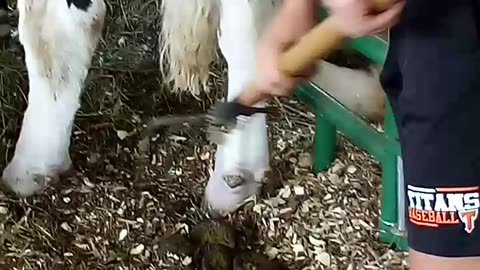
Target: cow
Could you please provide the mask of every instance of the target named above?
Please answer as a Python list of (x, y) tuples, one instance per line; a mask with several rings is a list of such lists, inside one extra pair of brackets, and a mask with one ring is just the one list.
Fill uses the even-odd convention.
[[(57, 178), (71, 166), (69, 151), (70, 138), (75, 114), (80, 106), (80, 98), (92, 57), (101, 36), (106, 10), (104, 0), (18, 0), (20, 42), (24, 48), (30, 88), (27, 107), (13, 157), (3, 172), (2, 184), (22, 198), (41, 192), (50, 180)], [(160, 72), (174, 93), (187, 92), (199, 98), (201, 91), (210, 91), (208, 83), (211, 66), (223, 56), (228, 68), (227, 100), (233, 100), (255, 77), (255, 59), (257, 42), (282, 0), (162, 0), (161, 5), (162, 27), (159, 37)], [(242, 205), (246, 198), (257, 195), (264, 177), (269, 169), (269, 159), (266, 118), (264, 114), (252, 115), (242, 128), (238, 128), (228, 135), (224, 144), (217, 147), (214, 169), (205, 189), (204, 206), (216, 214), (232, 212)], [(380, 66), (372, 65), (366, 70), (338, 66), (330, 62), (322, 60), (317, 63), (318, 71), (312, 80), (349, 109), (368, 120), (379, 120), (384, 116), (385, 98), (379, 79)], [(6, 5), (0, 5), (0, 19), (6, 12)], [(268, 102), (263, 101), (255, 106), (264, 107)]]

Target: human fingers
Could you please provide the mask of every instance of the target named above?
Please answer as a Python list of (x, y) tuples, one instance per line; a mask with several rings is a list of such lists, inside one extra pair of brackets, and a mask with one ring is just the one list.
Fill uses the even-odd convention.
[(264, 70), (261, 74), (258, 74), (256, 84), (258, 90), (263, 92), (269, 95), (278, 96), (289, 96), (292, 90), (298, 82), (300, 78), (291, 77), (281, 73), (278, 69), (272, 66), (268, 70)]
[(399, 21), (401, 14), (405, 5), (405, 1), (398, 1), (390, 8), (380, 13), (373, 15), (369, 15), (367, 20), (365, 20), (364, 29), (365, 34), (370, 34), (381, 31), (394, 25)]
[(272, 81), (276, 82), (272, 87), (272, 91), (273, 95), (280, 96), (289, 96), (297, 85), (311, 78), (317, 73), (318, 69), (316, 63), (308, 67), (292, 76), (285, 74), (277, 69), (271, 69), (275, 72), (271, 74), (276, 77)]
[(315, 75), (318, 70), (317, 65), (313, 65), (308, 67), (300, 73), (297, 77), (299, 77), (303, 79), (308, 79)]
[(290, 96), (292, 93), (294, 88), (298, 85), (313, 77), (317, 72), (317, 70), (318, 70), (316, 65), (312, 65), (302, 71), (298, 73), (294, 76), (287, 76), (283, 74), (280, 75), (281, 77), (279, 81), (280, 82), (276, 87), (274, 91), (274, 95), (279, 96)]
[(261, 46), (257, 53), (257, 67), (256, 86), (258, 90), (263, 92), (269, 95), (282, 96), (289, 95), (290, 91), (295, 85), (295, 78), (282, 73), (278, 68), (278, 60), (281, 50), (279, 46), (271, 44), (266, 44)]

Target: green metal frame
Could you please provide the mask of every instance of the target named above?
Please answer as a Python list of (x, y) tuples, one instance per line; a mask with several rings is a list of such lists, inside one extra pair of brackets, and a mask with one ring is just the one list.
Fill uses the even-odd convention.
[[(359, 147), (364, 149), (381, 163), (382, 169), (381, 213), (379, 222), (380, 238), (381, 242), (391, 245), (395, 245), (397, 249), (405, 251), (408, 249), (404, 232), (404, 214), (403, 176), (399, 162), (401, 162), (401, 152), (398, 140), (398, 133), (388, 100), (386, 100), (386, 111), (384, 127), (384, 133), (379, 132), (354, 113), (350, 111), (316, 84), (310, 82), (295, 88), (294, 97), (306, 103), (314, 110), (316, 118), (316, 127), (314, 145), (314, 154), (315, 160), (314, 169), (316, 173), (328, 169), (336, 156), (336, 136), (338, 131)], [(369, 36), (351, 40), (345, 45), (358, 51), (375, 63), (383, 64), (388, 48), (388, 44), (380, 38)]]

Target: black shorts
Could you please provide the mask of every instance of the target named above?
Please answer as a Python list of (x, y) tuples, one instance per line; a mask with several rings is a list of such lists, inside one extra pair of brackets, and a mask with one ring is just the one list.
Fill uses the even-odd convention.
[(480, 256), (480, 196), (480, 20), (478, 0), (408, 0), (400, 23), (390, 31), (390, 46), (381, 80), (393, 109), (399, 132), (404, 167), (407, 229), (409, 247), (417, 251), (442, 257), (459, 257)]

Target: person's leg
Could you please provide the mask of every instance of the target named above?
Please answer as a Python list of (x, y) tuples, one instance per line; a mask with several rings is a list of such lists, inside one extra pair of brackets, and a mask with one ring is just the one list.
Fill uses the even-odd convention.
[(463, 257), (453, 258), (441, 257), (419, 252), (411, 249), (409, 251), (409, 268), (412, 270), (427, 270), (431, 269), (438, 270), (476, 270), (480, 269), (480, 261), (479, 257)]
[(398, 106), (396, 116), (399, 128), (404, 166), (407, 218), (407, 234), (410, 251), (409, 262), (411, 270), (433, 269), (438, 270), (469, 270), (480, 269), (480, 236), (479, 221), (480, 193), (480, 127), (478, 123), (480, 92), (480, 41), (477, 29), (475, 9), (470, 2), (464, 1), (457, 5), (441, 0), (436, 7), (448, 10), (448, 16), (431, 18), (425, 21), (420, 9), (415, 7), (415, 1), (410, 1), (407, 5), (401, 30), (396, 40), (398, 65), (402, 78), (402, 90), (397, 96)]

